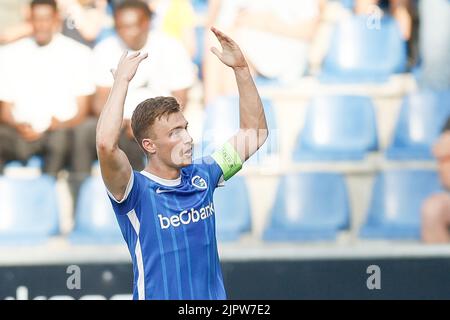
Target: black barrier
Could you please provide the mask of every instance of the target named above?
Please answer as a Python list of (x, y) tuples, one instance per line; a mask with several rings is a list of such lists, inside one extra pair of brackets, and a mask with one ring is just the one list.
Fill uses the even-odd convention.
[[(288, 299), (450, 299), (450, 258), (386, 258), (384, 259), (364, 259), (324, 260), (227, 261), (222, 264), (225, 285), (229, 300), (253, 299), (259, 300)], [(20, 266), (0, 266), (0, 300), (9, 299), (29, 300), (38, 299), (130, 299), (132, 288), (132, 271), (131, 264), (125, 263), (109, 264), (83, 264)], [(262, 310), (259, 303), (256, 307), (252, 306), (247, 308), (258, 308), (258, 312)]]

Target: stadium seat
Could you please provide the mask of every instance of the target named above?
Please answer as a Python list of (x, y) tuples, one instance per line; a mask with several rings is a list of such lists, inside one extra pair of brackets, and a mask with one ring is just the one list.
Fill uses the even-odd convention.
[(323, 96), (313, 98), (308, 107), (306, 115), (304, 128), (300, 133), (298, 137), (293, 156), (295, 161), (325, 161), (348, 160), (362, 160), (368, 152), (377, 150), (378, 144), (375, 112), (370, 98), (358, 96)]
[(5, 245), (28, 245), (39, 244), (46, 241), (51, 236), (59, 233), (59, 213), (55, 181), (55, 179), (47, 175), (42, 175), (38, 177), (22, 178), (0, 177), (0, 244)]
[(41, 169), (43, 165), (43, 158), (40, 156), (34, 155), (36, 156), (33, 156), (25, 162), (24, 163), (20, 161), (16, 160), (6, 163), (5, 168), (5, 169), (10, 168), (18, 168), (22, 167), (29, 168), (37, 169)]
[(204, 79), (203, 78), (203, 74), (202, 70), (203, 66), (203, 59), (204, 53), (203, 49), (204, 47), (205, 27), (203, 26), (196, 26), (195, 28), (195, 32), (196, 50), (193, 59), (194, 64), (197, 66), (197, 75), (200, 80)]
[[(196, 158), (201, 156), (200, 152), (204, 155), (208, 155), (221, 146), (239, 130), (239, 98), (236, 96), (227, 96), (218, 98), (212, 103), (206, 107), (203, 128), (203, 138), (201, 146), (196, 151)], [(271, 136), (266, 142), (247, 162), (247, 164), (260, 164), (269, 156), (278, 153), (278, 145), (276, 139), (276, 133), (274, 130)], [(273, 130), (277, 128), (277, 122), (274, 108), (272, 102), (268, 99), (262, 98), (269, 130)]]
[(251, 212), (249, 195), (244, 178), (241, 176), (236, 176), (226, 182), (225, 183), (225, 187), (216, 189), (214, 196), (214, 205), (216, 217), (216, 229), (217, 239), (220, 241), (231, 241), (238, 240), (241, 235), (251, 230)]
[(275, 202), (270, 215), (269, 224), (264, 233), (263, 239), (267, 241), (304, 241), (327, 240), (334, 240), (340, 230), (348, 229), (350, 213), (347, 189), (344, 177), (340, 174), (336, 173), (303, 173), (282, 177), (278, 189)]
[(450, 115), (450, 92), (441, 92), (423, 91), (409, 95), (404, 98), (398, 118), (394, 135), (392, 142), (385, 154), (387, 159), (394, 160), (429, 160), (434, 158), (431, 151), (432, 145), (438, 138), (447, 119)]
[(340, 22), (336, 27), (333, 34), (329, 48), (322, 67), (322, 72), (319, 78), (322, 83), (350, 83), (373, 82), (378, 83), (386, 81), (391, 74), (405, 72), (407, 60), (406, 43), (403, 39), (398, 25), (395, 19), (388, 15), (384, 15), (377, 20), (368, 16), (351, 16)]
[(74, 229), (69, 237), (69, 241), (75, 244), (114, 244), (123, 242), (123, 238), (113, 210), (101, 177), (89, 177), (81, 186), (76, 208), (75, 225)]
[(208, 0), (192, 0), (191, 2), (195, 12), (197, 13), (195, 14), (206, 14), (208, 7)]
[(441, 188), (437, 173), (432, 170), (390, 170), (380, 173), (376, 178), (372, 193), (372, 198), (365, 222), (360, 231), (360, 237), (365, 238), (417, 240), (420, 239), (420, 211), (425, 199), (433, 193), (441, 191)]

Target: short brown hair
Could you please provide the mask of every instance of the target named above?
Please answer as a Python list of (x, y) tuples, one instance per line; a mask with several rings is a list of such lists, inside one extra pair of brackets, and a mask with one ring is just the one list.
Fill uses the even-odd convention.
[(141, 143), (143, 139), (147, 137), (150, 133), (150, 129), (154, 122), (164, 116), (168, 117), (170, 114), (175, 113), (181, 111), (180, 106), (176, 99), (173, 97), (161, 97), (150, 98), (145, 100), (139, 104), (134, 111), (132, 115), (131, 121), (131, 125), (133, 133), (138, 144), (142, 147)]
[(31, 0), (30, 6), (32, 9), (36, 6), (41, 5), (48, 5), (52, 7), (54, 11), (56, 11), (58, 10), (58, 6), (57, 5), (56, 0), (33, 0), (32, 2)]
[(113, 12), (114, 13), (114, 17), (116, 17), (118, 12), (127, 9), (133, 9), (140, 10), (144, 14), (147, 19), (151, 19), (153, 13), (147, 3), (141, 0), (125, 0), (114, 7)]

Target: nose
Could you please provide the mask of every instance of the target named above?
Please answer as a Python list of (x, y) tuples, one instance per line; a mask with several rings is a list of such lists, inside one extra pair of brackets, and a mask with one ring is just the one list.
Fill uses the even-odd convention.
[(193, 143), (193, 139), (189, 133), (188, 134), (188, 144), (192, 145)]
[(192, 145), (193, 141), (193, 139), (187, 130), (186, 129), (183, 139), (184, 143), (187, 144)]

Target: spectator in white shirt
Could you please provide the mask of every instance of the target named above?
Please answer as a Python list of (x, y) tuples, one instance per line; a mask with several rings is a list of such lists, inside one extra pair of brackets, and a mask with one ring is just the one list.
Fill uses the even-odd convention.
[(94, 93), (95, 88), (90, 76), (91, 52), (88, 48), (58, 33), (59, 25), (59, 17), (56, 2), (52, 0), (33, 0), (30, 4), (33, 33), (31, 37), (22, 39), (3, 48), (0, 70), (0, 100), (2, 100), (0, 133), (0, 173), (6, 162), (13, 160), (25, 161), (35, 154), (42, 154), (44, 161), (43, 172), (54, 176), (65, 166), (68, 155), (72, 130), (85, 119), (89, 109), (90, 96)]
[[(206, 27), (216, 26), (238, 40), (254, 74), (279, 81), (284, 84), (288, 84), (301, 78), (307, 72), (310, 45), (318, 28), (325, 1), (321, 0), (260, 0), (256, 1), (248, 0), (210, 0), (208, 4), (208, 15)], [(206, 105), (215, 100), (218, 96), (227, 95), (237, 90), (233, 74), (221, 67), (210, 54), (206, 54), (203, 67), (204, 91), (204, 97)], [(205, 51), (216, 45), (216, 40), (207, 33), (205, 39)]]

